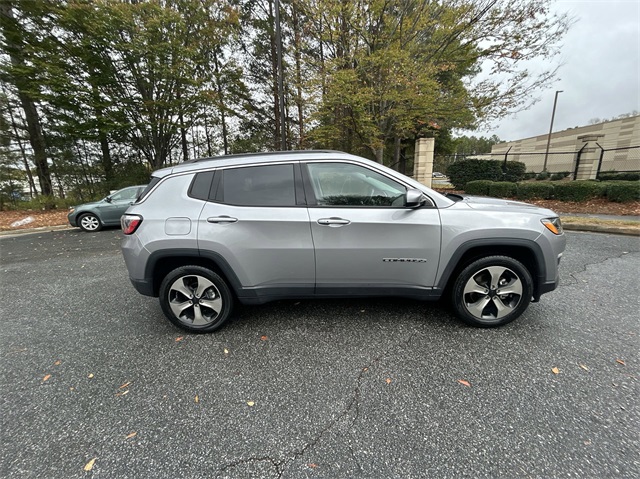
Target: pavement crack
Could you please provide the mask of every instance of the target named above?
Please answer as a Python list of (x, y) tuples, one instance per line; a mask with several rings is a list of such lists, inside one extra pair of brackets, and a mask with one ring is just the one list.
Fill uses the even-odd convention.
[[(274, 459), (269, 456), (253, 457), (245, 459), (241, 459), (224, 465), (218, 471), (217, 477), (229, 470), (244, 464), (255, 462), (270, 462), (274, 468), (278, 479), (281, 478), (289, 464), (305, 455), (311, 449), (328, 433), (352, 411), (354, 411), (354, 418), (350, 423), (351, 427), (358, 420), (360, 413), (360, 409), (361, 387), (366, 373), (383, 359), (392, 353), (392, 351), (403, 345), (408, 345), (415, 334), (414, 330), (403, 340), (386, 349), (380, 354), (372, 359), (363, 367), (361, 367), (355, 382), (350, 399), (346, 402), (345, 407), (308, 442), (301, 447), (290, 452), (284, 454), (285, 459), (279, 460)], [(363, 470), (352, 447), (349, 444), (349, 449), (358, 469)]]
[(259, 462), (269, 462), (276, 472), (278, 479), (282, 476), (283, 471), (282, 467), (285, 461), (277, 461), (269, 456), (262, 456), (260, 457), (252, 457), (244, 459), (239, 459), (233, 462), (226, 464), (219, 469), (215, 477), (219, 477), (227, 471), (242, 465), (247, 464)]
[(591, 263), (586, 263), (583, 265), (581, 270), (570, 273), (569, 274), (573, 281), (564, 281), (560, 283), (559, 288), (566, 286), (572, 285), (579, 284), (584, 281), (579, 280), (576, 275), (587, 272), (587, 267), (592, 266), (603, 264), (610, 260), (615, 259), (620, 259), (631, 254), (638, 253), (635, 251), (630, 252), (624, 252), (618, 255), (614, 256), (606, 257), (605, 259)]

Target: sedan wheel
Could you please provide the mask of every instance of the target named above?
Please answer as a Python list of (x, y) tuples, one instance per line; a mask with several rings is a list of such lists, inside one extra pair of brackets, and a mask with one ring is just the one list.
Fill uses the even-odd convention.
[(102, 226), (98, 217), (92, 214), (85, 214), (80, 217), (79, 224), (80, 228), (88, 232), (95, 232), (100, 230)]
[(218, 329), (229, 318), (233, 304), (233, 299), (229, 289), (222, 278), (209, 269), (197, 266), (185, 266), (172, 271), (163, 281), (160, 292), (160, 300), (163, 311), (170, 321), (178, 327), (194, 332), (208, 332)]
[(527, 269), (519, 262), (511, 258), (502, 256), (494, 256), (481, 259), (473, 263), (464, 269), (456, 281), (453, 293), (453, 303), (458, 316), (466, 322), (475, 326), (488, 327), (502, 325), (514, 320), (523, 313), (530, 303), (533, 291), (531, 276)]

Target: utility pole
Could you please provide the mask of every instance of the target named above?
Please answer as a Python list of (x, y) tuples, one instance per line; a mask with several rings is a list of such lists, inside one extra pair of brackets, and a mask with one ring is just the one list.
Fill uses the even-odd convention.
[(278, 87), (279, 93), (280, 115), (281, 137), (281, 150), (283, 151), (287, 150), (286, 139), (285, 109), (284, 100), (283, 73), (282, 50), (281, 21), (280, 23), (280, 0), (275, 0), (275, 18), (276, 42), (278, 70)]
[(564, 91), (556, 91), (554, 101), (551, 119), (550, 128), (548, 136), (545, 154), (543, 167), (543, 171), (547, 171), (547, 164), (549, 151), (554, 120), (557, 103), (558, 98), (558, 94)]

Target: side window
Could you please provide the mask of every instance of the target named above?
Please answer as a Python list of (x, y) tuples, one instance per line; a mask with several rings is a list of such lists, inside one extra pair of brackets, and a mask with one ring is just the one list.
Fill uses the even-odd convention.
[(190, 197), (199, 199), (207, 201), (209, 198), (209, 194), (212, 182), (214, 175), (214, 171), (208, 171), (206, 172), (200, 172), (195, 175), (190, 187), (188, 194)]
[(307, 163), (311, 183), (318, 206), (347, 206), (400, 207), (404, 205), (404, 197), (406, 190), (404, 186), (372, 170), (361, 166), (345, 163)]
[(293, 165), (268, 165), (263, 166), (226, 169), (223, 174), (222, 183), (222, 201), (227, 204), (242, 206), (296, 206), (294, 171)]
[(128, 188), (121, 190), (117, 192), (111, 196), (112, 201), (120, 201), (133, 200), (137, 197), (138, 189), (134, 187), (132, 188)]

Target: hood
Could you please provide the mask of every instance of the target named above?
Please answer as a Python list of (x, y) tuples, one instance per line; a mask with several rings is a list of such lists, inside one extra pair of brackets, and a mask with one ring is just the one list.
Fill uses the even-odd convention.
[(73, 209), (84, 208), (90, 208), (104, 203), (104, 199), (97, 201), (79, 204), (80, 205), (73, 206)]
[(456, 204), (465, 204), (469, 207), (480, 210), (489, 211), (521, 212), (524, 214), (537, 214), (544, 217), (554, 217), (559, 215), (549, 209), (543, 208), (527, 203), (518, 201), (496, 198), (476, 196), (469, 196), (465, 195), (459, 197), (463, 198)]

